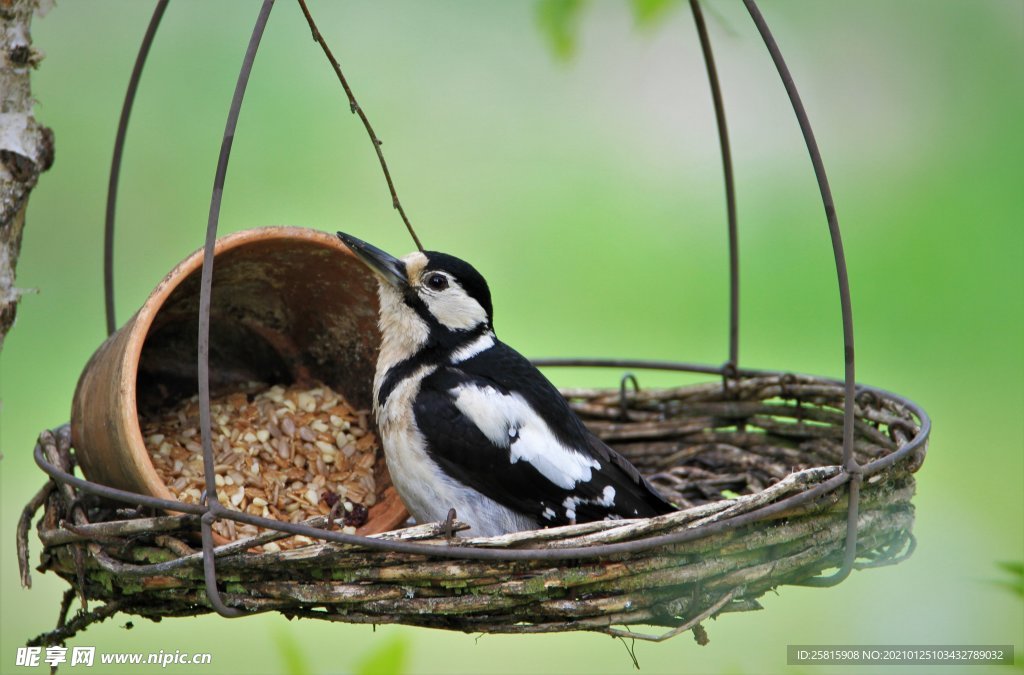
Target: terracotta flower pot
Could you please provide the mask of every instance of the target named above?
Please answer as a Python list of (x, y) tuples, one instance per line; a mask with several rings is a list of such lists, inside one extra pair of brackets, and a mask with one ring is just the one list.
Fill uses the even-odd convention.
[[(248, 381), (302, 384), (320, 380), (347, 398), (357, 408), (371, 408), (373, 370), (379, 345), (376, 282), (367, 270), (335, 236), (315, 230), (291, 227), (268, 227), (227, 235), (216, 242), (211, 311), (210, 374), (212, 394), (231, 392)], [(154, 290), (139, 311), (101, 345), (85, 367), (74, 395), (71, 418), (72, 440), (84, 474), (90, 481), (166, 499), (175, 498), (156, 472), (139, 426), (139, 413), (158, 410), (198, 392), (197, 361), (198, 306), (203, 250), (198, 250), (175, 267)], [(409, 516), (389, 480), (382, 451), (376, 463), (378, 498), (359, 534), (383, 532), (399, 525)]]

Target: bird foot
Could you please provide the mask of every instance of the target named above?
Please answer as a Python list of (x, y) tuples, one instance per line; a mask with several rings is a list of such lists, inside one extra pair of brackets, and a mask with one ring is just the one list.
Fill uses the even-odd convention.
[(441, 523), (447, 544), (452, 544), (455, 537), (454, 525), (457, 516), (455, 508), (450, 508), (447, 515), (446, 519)]

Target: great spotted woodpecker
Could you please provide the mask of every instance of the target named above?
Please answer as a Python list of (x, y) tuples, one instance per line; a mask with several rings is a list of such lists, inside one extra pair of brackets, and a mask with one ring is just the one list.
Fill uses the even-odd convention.
[(397, 491), (418, 523), (444, 520), (452, 507), (471, 526), (470, 535), (488, 536), (541, 527), (605, 519), (649, 517), (674, 510), (651, 486), (632, 464), (588, 431), (555, 387), (523, 356), (497, 339), (493, 330), (491, 294), (483, 277), (469, 264), (444, 252), (413, 252), (400, 260), (359, 239), (339, 232), (338, 236), (378, 277), (382, 341), (373, 384), (374, 407), (389, 471)]

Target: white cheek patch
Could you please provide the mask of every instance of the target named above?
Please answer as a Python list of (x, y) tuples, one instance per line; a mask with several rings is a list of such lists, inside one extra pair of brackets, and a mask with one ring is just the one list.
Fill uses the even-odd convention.
[(479, 428), (494, 445), (509, 449), (511, 463), (527, 461), (552, 483), (564, 489), (573, 489), (577, 484), (591, 480), (593, 470), (601, 468), (596, 460), (562, 444), (542, 418), (534, 412), (522, 396), (516, 393), (504, 394), (491, 387), (481, 387), (467, 384), (451, 389), (456, 407)]
[(483, 307), (454, 282), (448, 289), (440, 292), (421, 292), (421, 296), (429, 311), (445, 327), (454, 330), (469, 330), (487, 322), (487, 314)]

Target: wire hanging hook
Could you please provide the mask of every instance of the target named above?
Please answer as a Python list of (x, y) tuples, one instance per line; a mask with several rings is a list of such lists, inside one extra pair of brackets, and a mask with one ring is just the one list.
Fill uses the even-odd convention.
[(622, 377), (620, 381), (619, 393), (620, 413), (620, 419), (629, 421), (629, 403), (627, 395), (627, 384), (631, 384), (635, 394), (639, 393), (640, 389), (637, 378), (633, 372), (626, 372)]

